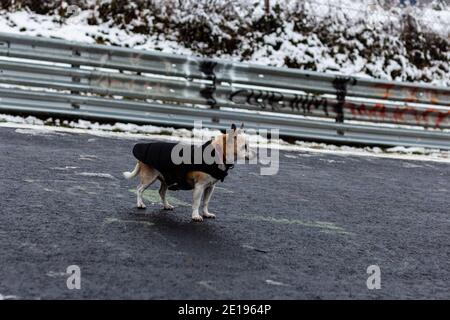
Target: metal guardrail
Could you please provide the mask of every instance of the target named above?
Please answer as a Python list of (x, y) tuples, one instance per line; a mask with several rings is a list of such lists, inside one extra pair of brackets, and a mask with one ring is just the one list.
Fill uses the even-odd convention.
[[(63, 115), (175, 126), (193, 127), (193, 120), (202, 120), (205, 126), (224, 129), (233, 121), (244, 121), (249, 128), (280, 128), (280, 135), (324, 141), (385, 145), (421, 146), (435, 148), (450, 149), (450, 133), (446, 129), (450, 129), (450, 89), (423, 84), (402, 83), (359, 78), (282, 68), (277, 68), (190, 57), (108, 46), (77, 43), (60, 40), (0, 33), (0, 110), (55, 115)], [(393, 124), (408, 126), (399, 128)]]

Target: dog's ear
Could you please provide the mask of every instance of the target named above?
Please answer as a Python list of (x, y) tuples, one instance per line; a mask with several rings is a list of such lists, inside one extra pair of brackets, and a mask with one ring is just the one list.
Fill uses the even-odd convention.
[(234, 131), (236, 131), (237, 128), (235, 124), (234, 123), (231, 125), (231, 129)]
[(245, 128), (244, 127), (244, 123), (242, 121), (240, 128), (241, 129)]

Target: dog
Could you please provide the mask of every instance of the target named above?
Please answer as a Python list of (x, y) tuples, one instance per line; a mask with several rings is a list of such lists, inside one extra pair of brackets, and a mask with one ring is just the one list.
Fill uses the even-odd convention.
[[(137, 160), (137, 164), (132, 172), (123, 172), (124, 177), (130, 179), (139, 174), (140, 178), (140, 183), (137, 188), (137, 208), (146, 209), (142, 197), (143, 191), (157, 180), (161, 181), (159, 192), (164, 210), (173, 210), (174, 208), (167, 200), (166, 194), (168, 190), (193, 190), (192, 215), (192, 221), (201, 222), (205, 218), (216, 218), (215, 214), (211, 213), (208, 208), (216, 183), (224, 180), (229, 171), (237, 160), (250, 160), (256, 155), (250, 150), (247, 139), (243, 133), (243, 123), (239, 129), (232, 123), (231, 130), (212, 139), (201, 146), (191, 146), (165, 142), (149, 143), (139, 143), (134, 146), (133, 153)], [(204, 155), (210, 155), (209, 162), (202, 158), (200, 162), (193, 161), (200, 152)], [(175, 154), (191, 163), (180, 163), (173, 160)], [(199, 209), (203, 198), (203, 206), (200, 213)], [(195, 156), (187, 155), (191, 150)]]

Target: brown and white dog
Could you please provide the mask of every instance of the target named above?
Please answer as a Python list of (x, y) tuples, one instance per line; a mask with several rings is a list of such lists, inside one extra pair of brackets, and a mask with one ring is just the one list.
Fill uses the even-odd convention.
[[(234, 163), (237, 160), (247, 160), (254, 157), (255, 153), (249, 149), (247, 141), (243, 132), (243, 123), (239, 129), (233, 124), (230, 132), (215, 137), (210, 143), (214, 149), (216, 155), (224, 161), (218, 167), (226, 171), (228, 167), (224, 164)], [(215, 218), (215, 215), (209, 211), (208, 206), (216, 184), (219, 180), (206, 172), (193, 170), (186, 173), (186, 182), (193, 191), (192, 214), (192, 220), (200, 222), (205, 218)], [(138, 160), (137, 164), (132, 172), (123, 172), (125, 178), (130, 179), (139, 174), (140, 178), (140, 183), (137, 188), (137, 208), (146, 208), (142, 198), (142, 192), (157, 180), (161, 182), (159, 192), (164, 209), (173, 211), (174, 207), (167, 202), (166, 193), (169, 187), (163, 174), (150, 165)], [(200, 213), (200, 206), (203, 198), (203, 205)]]

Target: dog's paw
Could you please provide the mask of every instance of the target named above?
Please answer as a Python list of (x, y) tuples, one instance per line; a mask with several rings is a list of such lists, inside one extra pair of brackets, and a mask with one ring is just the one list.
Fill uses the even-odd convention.
[(169, 204), (166, 205), (162, 208), (165, 210), (174, 210), (174, 206)]
[(144, 204), (138, 204), (137, 207), (139, 209), (146, 209), (146, 205)]
[(202, 222), (203, 220), (203, 218), (199, 215), (194, 215), (193, 217), (192, 215), (192, 220), (195, 222)]
[(201, 215), (205, 218), (215, 219), (216, 217), (216, 215), (208, 212), (205, 213), (205, 212)]

